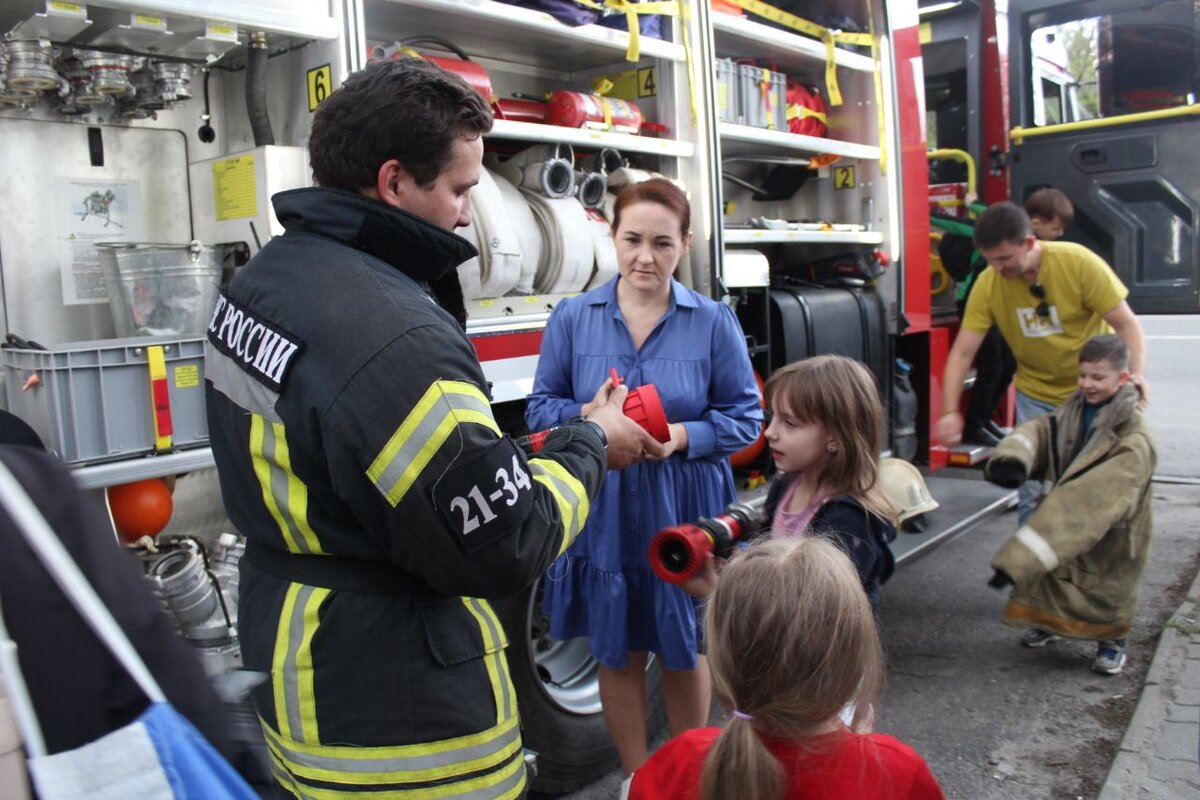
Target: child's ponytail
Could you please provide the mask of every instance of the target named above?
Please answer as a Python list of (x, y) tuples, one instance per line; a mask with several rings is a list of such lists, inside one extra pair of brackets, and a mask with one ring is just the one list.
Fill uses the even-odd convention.
[(703, 767), (700, 786), (700, 800), (726, 800), (732, 796), (741, 800), (778, 800), (783, 797), (785, 776), (782, 766), (761, 741), (751, 722), (734, 718), (728, 723), (707, 755)]

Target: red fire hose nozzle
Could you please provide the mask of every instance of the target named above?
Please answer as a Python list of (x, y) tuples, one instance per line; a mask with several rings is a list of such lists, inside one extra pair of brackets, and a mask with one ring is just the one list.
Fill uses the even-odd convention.
[[(668, 420), (656, 387), (652, 383), (630, 389), (623, 406), (623, 413), (649, 433), (658, 441), (664, 443), (669, 442), (671, 437)], [(519, 446), (528, 453), (539, 453), (553, 428), (525, 435), (516, 441)], [(610, 374), (614, 389), (622, 383), (615, 369), (611, 369)]]
[(695, 522), (664, 528), (656, 534), (649, 546), (649, 561), (654, 572), (664, 581), (676, 584), (683, 583), (696, 575), (703, 568), (708, 552), (722, 558), (730, 557), (735, 541), (752, 539), (762, 533), (765, 523), (761, 510), (744, 503), (729, 504), (724, 513), (712, 518), (701, 518)]

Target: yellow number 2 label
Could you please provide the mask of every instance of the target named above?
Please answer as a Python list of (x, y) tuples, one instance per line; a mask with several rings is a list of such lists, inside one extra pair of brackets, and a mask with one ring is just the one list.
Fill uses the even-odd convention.
[(327, 64), (307, 71), (306, 75), (307, 83), (308, 105), (310, 112), (315, 111), (317, 107), (329, 94), (332, 90), (332, 79), (331, 66)]
[(852, 189), (856, 187), (856, 175), (854, 166), (842, 166), (834, 168), (835, 189)]

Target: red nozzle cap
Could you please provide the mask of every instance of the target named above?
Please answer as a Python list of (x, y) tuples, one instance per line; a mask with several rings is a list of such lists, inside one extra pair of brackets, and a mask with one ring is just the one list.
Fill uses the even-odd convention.
[(614, 389), (621, 385), (621, 379), (617, 372), (615, 368), (610, 368), (610, 373), (609, 373), (612, 383)]
[(681, 583), (695, 576), (702, 568), (705, 562), (705, 556), (712, 551), (713, 545), (712, 538), (702, 529), (690, 523), (661, 529), (650, 542), (648, 557), (653, 571), (664, 581), (676, 584)]
[(623, 411), (625, 415), (636, 422), (660, 442), (665, 443), (670, 441), (671, 437), (668, 421), (656, 388), (653, 384), (645, 384), (630, 391), (623, 406)]

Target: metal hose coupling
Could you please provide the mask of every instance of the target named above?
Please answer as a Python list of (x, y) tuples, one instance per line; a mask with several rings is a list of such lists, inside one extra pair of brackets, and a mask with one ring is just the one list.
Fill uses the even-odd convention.
[(184, 638), (200, 646), (223, 644), (232, 640), (231, 621), (226, 613), (224, 601), (220, 594), (220, 587), (215, 577), (208, 572), (200, 546), (194, 539), (184, 539), (179, 546), (153, 563), (148, 576), (157, 595), (177, 622)]
[(531, 190), (550, 198), (563, 198), (572, 196), (576, 191), (575, 175), (570, 162), (564, 159), (554, 158), (545, 161), (528, 164), (523, 167), (520, 187)]
[(603, 206), (607, 189), (607, 180), (606, 175), (598, 172), (588, 172), (576, 171), (573, 176), (575, 187), (575, 196), (585, 208), (599, 208)]

